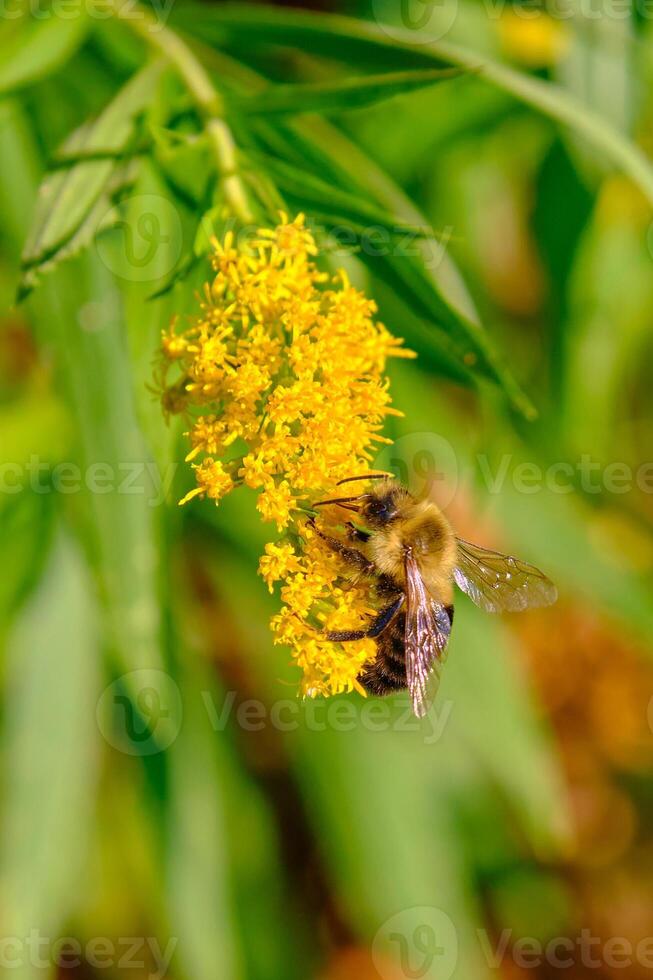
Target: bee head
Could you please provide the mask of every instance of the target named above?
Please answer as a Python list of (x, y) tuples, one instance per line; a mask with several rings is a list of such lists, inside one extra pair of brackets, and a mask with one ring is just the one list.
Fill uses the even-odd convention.
[(410, 497), (409, 493), (399, 483), (389, 480), (384, 482), (369, 493), (364, 496), (360, 509), (360, 515), (366, 525), (373, 529), (381, 529), (392, 523), (399, 517), (403, 505)]

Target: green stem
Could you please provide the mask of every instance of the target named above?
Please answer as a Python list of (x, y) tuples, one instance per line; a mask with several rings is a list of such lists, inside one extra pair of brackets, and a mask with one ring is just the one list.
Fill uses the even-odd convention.
[(224, 118), (224, 103), (204, 67), (186, 43), (173, 31), (163, 25), (152, 12), (143, 7), (125, 3), (125, 0), (107, 0), (114, 15), (127, 24), (172, 65), (182, 79), (194, 101), (203, 120), (205, 130), (211, 145), (227, 203), (236, 217), (245, 223), (252, 223), (253, 217), (248, 201), (248, 196), (238, 171), (236, 145), (231, 131)]

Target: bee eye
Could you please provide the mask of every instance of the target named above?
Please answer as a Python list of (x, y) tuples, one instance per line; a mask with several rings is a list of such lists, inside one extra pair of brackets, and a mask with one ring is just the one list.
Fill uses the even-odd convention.
[(367, 507), (367, 512), (368, 516), (380, 522), (385, 522), (391, 520), (396, 510), (390, 500), (371, 500)]

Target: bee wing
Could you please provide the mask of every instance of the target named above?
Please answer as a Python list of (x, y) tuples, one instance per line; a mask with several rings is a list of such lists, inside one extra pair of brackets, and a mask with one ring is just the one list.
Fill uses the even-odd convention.
[(425, 586), (417, 563), (411, 554), (405, 559), (406, 585), (405, 650), (406, 678), (414, 712), (417, 717), (423, 717), (428, 709), (427, 683), (432, 670), (440, 661), (445, 650), (449, 637), (451, 626), (449, 617), (444, 606), (432, 598)]
[(477, 606), (488, 612), (511, 611), (520, 611), (527, 608), (546, 606), (556, 602), (557, 590), (553, 582), (537, 568), (517, 558), (483, 548), (458, 538), (457, 543), (458, 555), (453, 577), (459, 588), (467, 594)]

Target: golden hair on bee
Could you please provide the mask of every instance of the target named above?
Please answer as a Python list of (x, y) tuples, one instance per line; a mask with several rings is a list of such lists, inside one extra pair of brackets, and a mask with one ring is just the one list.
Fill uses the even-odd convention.
[(453, 530), (435, 502), (429, 499), (418, 500), (396, 481), (388, 480), (372, 489), (362, 506), (361, 514), (366, 524), (373, 529), (368, 546), (368, 554), (380, 574), (386, 575), (399, 585), (405, 585), (405, 563), (407, 554), (412, 554), (428, 590), (446, 606), (451, 603), (453, 595), (452, 576), (456, 558), (456, 542)]
[(453, 581), (477, 605), (488, 612), (513, 611), (552, 604), (558, 595), (555, 586), (539, 569), (515, 557), (488, 550), (457, 537), (434, 500), (415, 498), (405, 487), (385, 474), (370, 474), (365, 477), (351, 477), (341, 483), (363, 479), (378, 480), (368, 492), (318, 501), (313, 506), (336, 505), (355, 514), (358, 521), (347, 523), (347, 541), (326, 533), (311, 520), (312, 526), (331, 549), (341, 557), (345, 569), (358, 580), (366, 579), (381, 608), (365, 628), (325, 632), (329, 641), (345, 643), (369, 637), (376, 641), (378, 655), (358, 676), (359, 684), (371, 694), (382, 695), (408, 688), (415, 714), (422, 717), (428, 706), (427, 680), (443, 659), (454, 619)]

